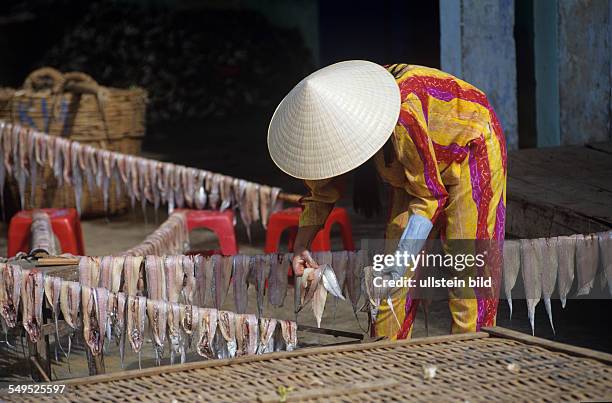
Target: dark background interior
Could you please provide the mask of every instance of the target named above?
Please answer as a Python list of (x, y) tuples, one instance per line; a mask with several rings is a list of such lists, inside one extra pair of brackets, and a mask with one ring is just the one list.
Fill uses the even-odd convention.
[[(163, 0), (154, 1), (2, 0), (0, 7), (0, 86), (19, 87), (29, 72), (41, 66), (52, 66), (64, 71), (78, 70), (90, 74), (103, 85), (123, 87), (142, 86), (149, 92), (147, 131), (143, 150), (156, 158), (189, 165), (278, 186), (291, 191), (304, 191), (301, 183), (288, 177), (275, 167), (267, 153), (266, 138), (268, 122), (278, 102), (301, 79), (317, 68), (340, 60), (365, 59), (383, 64), (401, 62), (440, 67), (439, 1), (362, 0), (304, 1), (289, 2), (298, 16), (301, 8), (316, 12), (316, 21), (302, 21), (307, 31), (317, 33), (316, 55), (303, 36), (304, 29), (282, 26), (267, 17), (266, 12), (249, 1)], [(535, 147), (533, 54), (532, 1), (516, 1), (516, 28), (520, 147)], [(606, 313), (610, 310), (610, 300), (570, 301), (566, 312), (555, 312), (563, 340), (611, 351)], [(512, 326), (528, 331), (523, 304), (517, 303)], [(543, 310), (539, 310), (538, 327), (550, 337)], [(500, 306), (500, 325), (510, 325), (503, 300)]]
[[(0, 86), (19, 87), (29, 72), (41, 66), (51, 66), (63, 71), (79, 70), (88, 73), (103, 85), (123, 87), (138, 85), (148, 90), (150, 100), (144, 150), (158, 154), (160, 158), (300, 190), (302, 185), (288, 179), (273, 165), (267, 154), (266, 138), (268, 122), (276, 106), (293, 85), (318, 67), (348, 59), (365, 59), (383, 64), (401, 62), (439, 67), (439, 20), (438, 2), (368, 1), (314, 1), (318, 16), (318, 56), (306, 46), (299, 29), (281, 27), (269, 21), (263, 13), (245, 2), (175, 1), (99, 1), (91, 2), (60, 0), (14, 1), (4, 1), (0, 22)], [(296, 0), (295, 7), (313, 6)]]

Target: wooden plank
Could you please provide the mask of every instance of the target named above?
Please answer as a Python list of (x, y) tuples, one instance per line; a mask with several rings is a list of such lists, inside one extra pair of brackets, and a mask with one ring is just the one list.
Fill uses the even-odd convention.
[[(512, 175), (508, 177), (508, 197), (526, 199), (533, 203), (540, 204), (550, 204), (571, 209), (582, 215), (595, 217), (608, 222), (612, 222), (612, 213), (604, 208), (612, 201), (612, 190), (604, 188), (604, 183), (597, 185), (588, 183), (588, 179), (577, 179), (558, 177), (551, 174), (547, 176), (530, 173), (516, 176)], [(597, 175), (608, 175), (608, 178), (612, 177), (612, 171)]]
[(92, 376), (98, 375), (105, 374), (105, 367), (103, 355), (102, 351), (99, 355), (95, 356), (91, 353), (88, 347), (85, 347), (87, 360), (88, 362), (89, 375)]
[(297, 194), (293, 194), (281, 192), (278, 196), (278, 199), (284, 201), (294, 204), (299, 204), (300, 199), (304, 196)]
[(305, 325), (298, 325), (298, 331), (303, 331), (313, 333), (329, 335), (336, 337), (342, 337), (351, 338), (359, 340), (364, 340), (364, 335), (360, 333), (351, 332), (333, 329), (323, 328)]
[(523, 343), (540, 346), (547, 349), (566, 353), (571, 355), (594, 359), (612, 366), (612, 354), (597, 351), (585, 348), (570, 345), (532, 336), (512, 330), (500, 327), (486, 327), (481, 329), (482, 331), (487, 333), (491, 336), (515, 340)]
[(532, 149), (525, 149), (509, 153), (508, 160), (509, 177), (522, 177), (526, 175), (544, 178), (558, 178), (587, 184), (612, 191), (612, 182), (604, 175), (612, 173), (612, 162), (607, 154), (582, 146), (546, 148)]
[(521, 238), (530, 238), (547, 237), (561, 235), (568, 235), (578, 233), (589, 233), (609, 230), (611, 226), (604, 222), (600, 221), (592, 217), (582, 215), (571, 209), (548, 203), (534, 203), (533, 199), (527, 198), (512, 197), (508, 194), (506, 210), (506, 233), (511, 236)]
[(602, 142), (598, 143), (591, 143), (586, 145), (586, 147), (591, 149), (609, 154), (612, 154), (612, 142)]
[[(58, 320), (57, 326), (60, 337), (66, 334), (70, 334), (73, 330), (64, 320)], [(56, 335), (55, 323), (47, 323), (42, 326), (41, 333), (44, 335)]]
[(249, 362), (266, 361), (282, 358), (300, 357), (318, 354), (357, 351), (408, 345), (431, 344), (487, 338), (489, 334), (485, 332), (476, 332), (441, 336), (418, 338), (406, 340), (388, 341), (345, 345), (341, 346), (317, 347), (300, 349), (290, 352), (278, 352), (260, 355), (253, 355), (230, 359), (212, 360), (189, 363), (178, 365), (168, 365), (137, 370), (124, 371), (108, 374), (64, 380), (60, 383), (71, 385), (91, 384), (116, 380), (130, 379), (164, 373), (171, 373), (211, 367), (221, 367)]
[(540, 149), (528, 149), (509, 153), (509, 169), (507, 199), (507, 219), (506, 230), (509, 235), (518, 237), (529, 238), (603, 231), (612, 228), (612, 211), (609, 207), (612, 203), (612, 159), (608, 154), (581, 146)]
[[(582, 180), (573, 180), (566, 178), (560, 178), (552, 176), (545, 177), (525, 174), (519, 177), (510, 177), (508, 181), (508, 187), (509, 197), (517, 197), (528, 198), (532, 202), (553, 204), (557, 206), (571, 209), (582, 215), (595, 217), (608, 222), (612, 222), (612, 213), (605, 209), (606, 204), (612, 202), (612, 191), (591, 185)], [(612, 171), (608, 174), (612, 177)]]
[(71, 266), (79, 264), (79, 259), (75, 258), (51, 257), (47, 257), (43, 258), (39, 258), (36, 265), (37, 267), (54, 266)]
[[(386, 388), (392, 388), (400, 385), (399, 382), (389, 379), (381, 379), (376, 381), (362, 382), (357, 382), (344, 384), (333, 387), (317, 388), (310, 389), (306, 391), (294, 392), (289, 392), (286, 396), (286, 402), (299, 401), (324, 398), (343, 395), (360, 393), (364, 391), (368, 391)], [(268, 394), (258, 397), (258, 401), (262, 403), (278, 403), (281, 396), (277, 393), (272, 394)]]
[(45, 382), (51, 382), (51, 380), (45, 371), (45, 370), (34, 356), (30, 356), (30, 360), (38, 372), (39, 374)]

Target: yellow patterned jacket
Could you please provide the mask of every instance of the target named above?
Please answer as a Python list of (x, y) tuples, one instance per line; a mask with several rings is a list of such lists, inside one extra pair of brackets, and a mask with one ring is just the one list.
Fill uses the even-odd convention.
[[(484, 93), (466, 82), (436, 69), (406, 64), (395, 64), (386, 67), (395, 77), (401, 93), (401, 109), (398, 121), (391, 138), (396, 152), (394, 162), (384, 161), (382, 149), (373, 157), (380, 177), (385, 182), (392, 186), (394, 193), (387, 232), (387, 236), (397, 239), (411, 214), (419, 214), (436, 223), (441, 215), (448, 224), (453, 224), (445, 210), (456, 194), (458, 201), (466, 205), (461, 208), (462, 220), (474, 230), (460, 232), (457, 236), (481, 239), (503, 239), (505, 207), (506, 148), (501, 126)], [(334, 204), (341, 196), (345, 175), (324, 180), (304, 181), (311, 193), (302, 199), (304, 209), (300, 218), (300, 226), (323, 225)]]

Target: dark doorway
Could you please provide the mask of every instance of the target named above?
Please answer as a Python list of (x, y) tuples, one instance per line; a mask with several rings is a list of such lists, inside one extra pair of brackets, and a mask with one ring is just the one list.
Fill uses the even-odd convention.
[(533, 0), (515, 1), (515, 26), (514, 31), (516, 51), (517, 77), (517, 98), (518, 120), (519, 148), (524, 148), (537, 147), (536, 116), (535, 110), (536, 94), (536, 90), (534, 48), (534, 7)]
[(399, 63), (419, 64), (438, 68), (440, 64), (440, 40), (439, 1), (410, 2), (395, 0), (388, 0), (377, 2), (361, 0), (339, 0), (337, 1), (319, 1), (319, 12), (320, 64), (324, 66), (339, 61), (353, 59), (365, 59), (382, 64)]

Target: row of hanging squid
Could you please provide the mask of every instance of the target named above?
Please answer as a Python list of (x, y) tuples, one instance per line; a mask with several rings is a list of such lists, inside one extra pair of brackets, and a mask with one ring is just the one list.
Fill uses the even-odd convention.
[[(143, 252), (182, 251), (188, 241), (184, 212), (174, 212), (165, 223), (137, 248), (121, 256), (81, 257), (79, 267), (81, 284), (96, 288), (100, 287), (116, 293), (122, 291), (130, 295), (145, 294), (151, 299), (221, 309), (229, 290), (233, 289), (234, 303), (238, 314), (245, 314), (248, 305), (247, 290), (253, 285), (257, 293), (257, 317), (261, 318), (265, 301), (276, 306), (283, 306), (287, 290), (287, 272), (291, 258), (290, 254), (218, 256), (149, 255), (145, 257), (137, 256)], [(594, 234), (565, 236), (537, 239), (507, 240), (504, 245), (504, 287), (512, 315), (512, 291), (521, 270), (530, 321), (533, 330), (536, 304), (543, 298), (554, 331), (551, 307), (551, 298), (556, 286), (563, 308), (576, 277), (576, 296), (588, 294), (595, 284), (596, 275), (601, 267), (601, 286), (607, 284), (612, 295), (612, 231)], [(313, 260), (319, 264), (331, 266), (342, 293), (347, 296), (356, 313), (361, 295), (365, 293), (363, 268), (369, 264), (366, 251), (353, 252), (313, 252)], [(312, 309), (319, 326), (327, 297), (326, 289), (300, 280), (295, 295), (295, 312), (299, 311), (312, 300)], [(50, 228), (45, 217), (39, 217), (41, 227)]]
[[(255, 287), (257, 317), (263, 317), (266, 302), (276, 308), (284, 305), (288, 287), (288, 275), (292, 254), (282, 254), (221, 256), (217, 255), (205, 256), (201, 255), (129, 256), (81, 257), (79, 261), (79, 284), (95, 288), (100, 287), (115, 292), (123, 292), (129, 295), (145, 295), (150, 299), (221, 309), (230, 291), (233, 295), (233, 304), (238, 315), (248, 311), (248, 288)], [(345, 294), (356, 312), (362, 294), (363, 270), (368, 258), (365, 251), (340, 251), (336, 252), (314, 252), (313, 257), (319, 264), (331, 266), (338, 283), (338, 295)], [(328, 294), (320, 281), (313, 284), (304, 281), (297, 289), (294, 302), (296, 315), (307, 303), (312, 302), (313, 313), (319, 327)], [(334, 312), (338, 301), (334, 297)]]
[(169, 215), (167, 220), (163, 223), (141, 243), (122, 253), (124, 255), (138, 256), (176, 254), (184, 254), (189, 248), (189, 234), (185, 212), (180, 211), (176, 211)]
[(534, 333), (535, 308), (542, 298), (554, 333), (554, 328), (552, 316), (551, 299), (556, 285), (562, 306), (565, 307), (567, 299), (575, 279), (577, 284), (575, 296), (587, 295), (595, 285), (598, 270), (601, 274), (601, 288), (607, 283), (609, 292), (612, 296), (612, 231), (584, 235), (580, 234), (547, 238), (512, 240), (506, 240), (504, 244), (504, 285), (505, 293), (512, 315), (512, 297), (511, 292), (521, 271), (527, 303), (529, 320)]
[[(200, 255), (130, 256), (81, 257), (79, 262), (80, 284), (94, 288), (102, 287), (114, 293), (123, 292), (130, 296), (145, 295), (154, 300), (221, 309), (231, 289), (236, 312), (243, 315), (248, 310), (248, 287), (255, 287), (258, 317), (262, 317), (266, 303), (278, 307), (284, 305), (288, 287), (288, 272), (292, 254), (270, 254), (266, 255), (204, 256)], [(601, 272), (601, 286), (607, 285), (612, 295), (612, 231), (595, 234), (565, 236), (537, 239), (507, 240), (504, 244), (504, 290), (512, 313), (512, 290), (521, 272), (530, 323), (534, 327), (535, 307), (543, 299), (553, 329), (551, 299), (556, 288), (563, 307), (575, 282), (577, 296), (586, 295), (596, 285), (597, 272)], [(358, 302), (367, 294), (363, 268), (369, 264), (368, 253), (362, 250), (357, 252), (347, 251), (313, 253), (313, 260), (322, 266), (329, 265), (336, 278), (340, 292), (352, 304), (354, 313), (363, 308)], [(324, 281), (308, 282), (301, 278), (296, 288), (294, 304), (296, 314), (308, 303), (312, 301), (312, 311), (319, 326), (328, 297), (325, 288), (318, 285)], [(9, 319), (4, 319), (10, 324), (10, 303), (4, 303), (3, 311)], [(8, 302), (11, 292), (4, 291), (4, 300)], [(334, 310), (338, 299), (333, 298)]]
[[(21, 321), (31, 342), (37, 342), (42, 334), (44, 300), (49, 305), (56, 327), (56, 343), (63, 352), (57, 328), (58, 318), (62, 317), (74, 332), (81, 328), (85, 343), (92, 355), (98, 356), (114, 338), (119, 347), (122, 365), (124, 359), (126, 339), (134, 352), (140, 356), (144, 342), (147, 322), (154, 347), (158, 364), (165, 351), (170, 350), (170, 362), (174, 363), (178, 356), (183, 363), (190, 348), (205, 359), (227, 358), (278, 351), (291, 351), (297, 347), (297, 325), (293, 321), (272, 319), (249, 314), (237, 314), (233, 312), (162, 300), (157, 300), (123, 292), (118, 292), (102, 287), (95, 287), (50, 276), (44, 276), (41, 271), (24, 269), (11, 263), (0, 263), (0, 306), (3, 325), (11, 328), (17, 326), (21, 302)], [(67, 358), (70, 353), (72, 334), (68, 339)]]
[(32, 205), (38, 179), (45, 168), (50, 168), (60, 187), (64, 184), (73, 185), (76, 208), (80, 215), (83, 187), (87, 186), (91, 192), (96, 188), (102, 191), (104, 206), (108, 212), (111, 182), (115, 184), (116, 199), (128, 195), (134, 209), (137, 200), (144, 211), (150, 202), (156, 210), (165, 203), (170, 214), (175, 208), (183, 208), (224, 210), (230, 208), (237, 208), (250, 238), (250, 224), (260, 221), (265, 227), (269, 214), (276, 209), (280, 189), (207, 171), (96, 148), (60, 137), (52, 136), (15, 124), (0, 121), (0, 201), (3, 200), (5, 182), (8, 176), (13, 177), (18, 185), (21, 206), (26, 206), (26, 189), (29, 182)]

